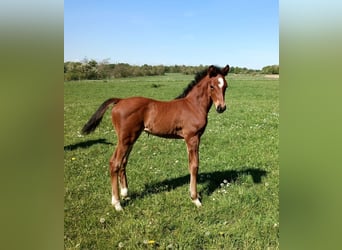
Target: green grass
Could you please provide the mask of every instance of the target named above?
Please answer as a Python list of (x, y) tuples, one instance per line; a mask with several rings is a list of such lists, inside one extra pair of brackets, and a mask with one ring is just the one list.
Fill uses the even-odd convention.
[(111, 194), (109, 171), (109, 159), (113, 152), (116, 142), (116, 136), (110, 121), (110, 111), (106, 113), (100, 127), (92, 134), (84, 137), (80, 133), (81, 128), (102, 102), (109, 97), (145, 96), (168, 101), (179, 94), (194, 77), (177, 74), (162, 76), (119, 79), (107, 81), (95, 81), (65, 82), (64, 87), (64, 154), (65, 208), (64, 245), (66, 249), (261, 249), (279, 249), (279, 131), (279, 80), (253, 76), (228, 75), (229, 88), (226, 93), (227, 111), (219, 115), (212, 109), (209, 113), (209, 121), (206, 131), (202, 137), (200, 148), (200, 164), (198, 190), (201, 194), (203, 206), (197, 209), (189, 199), (189, 178), (186, 148), (183, 140), (169, 140), (143, 134), (135, 144), (127, 168), (128, 181), (131, 200), (123, 202), (124, 212), (116, 212), (110, 204)]

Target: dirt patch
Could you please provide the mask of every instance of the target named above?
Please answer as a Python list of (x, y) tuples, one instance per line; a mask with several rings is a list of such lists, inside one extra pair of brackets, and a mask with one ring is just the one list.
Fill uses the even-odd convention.
[(270, 74), (263, 76), (266, 78), (275, 79), (279, 79), (279, 74)]

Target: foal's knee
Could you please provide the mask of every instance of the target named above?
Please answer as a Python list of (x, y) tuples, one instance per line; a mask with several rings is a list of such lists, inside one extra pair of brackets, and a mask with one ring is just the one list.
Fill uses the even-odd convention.
[(197, 176), (199, 168), (197, 164), (195, 165), (191, 165), (189, 168), (190, 174), (195, 175)]
[(110, 174), (111, 176), (118, 175), (120, 169), (119, 165), (115, 164), (114, 162), (110, 161)]

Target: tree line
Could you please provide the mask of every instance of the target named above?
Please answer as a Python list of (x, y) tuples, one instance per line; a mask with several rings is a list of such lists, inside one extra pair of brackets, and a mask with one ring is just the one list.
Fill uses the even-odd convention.
[[(105, 60), (101, 62), (96, 62), (98, 61), (85, 59), (81, 62), (64, 62), (64, 81), (81, 80), (96, 80), (127, 77), (148, 76), (164, 75), (166, 73), (180, 73), (189, 75), (190, 74), (192, 75), (208, 67), (207, 65), (192, 66), (180, 65), (173, 65), (169, 66), (161, 65), (149, 65), (145, 64), (140, 66), (127, 64), (128, 63), (118, 63), (112, 64)], [(253, 74), (257, 73), (266, 74), (279, 74), (279, 65), (273, 65), (269, 66), (265, 66), (262, 70), (257, 70), (232, 66), (229, 73), (240, 74)]]

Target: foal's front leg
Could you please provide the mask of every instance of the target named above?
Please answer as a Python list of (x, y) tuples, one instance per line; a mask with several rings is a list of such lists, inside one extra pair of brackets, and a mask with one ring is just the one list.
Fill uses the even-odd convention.
[(197, 191), (197, 179), (199, 164), (199, 143), (200, 139), (199, 136), (195, 136), (185, 140), (186, 141), (188, 154), (189, 163), (190, 181), (190, 195), (193, 203), (198, 207), (202, 205), (199, 199), (199, 197)]

